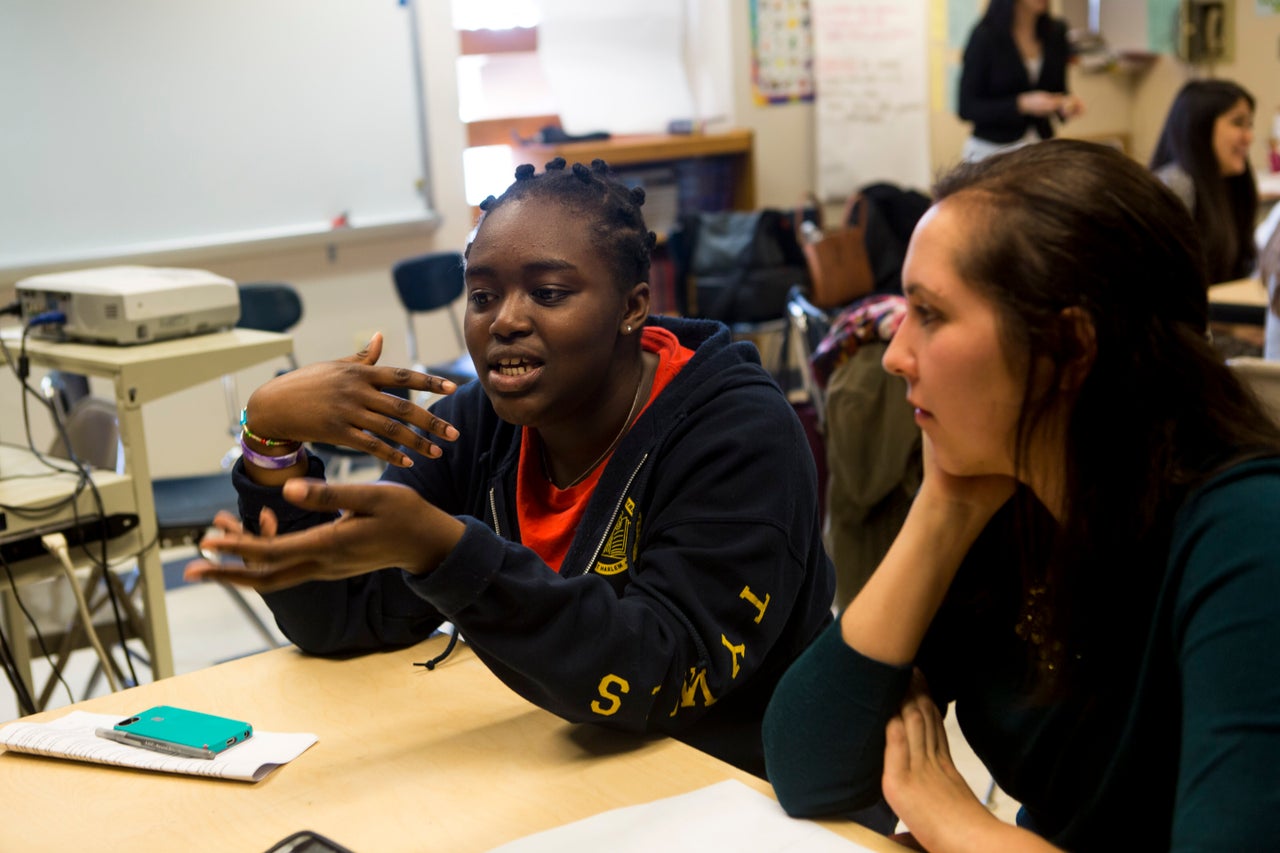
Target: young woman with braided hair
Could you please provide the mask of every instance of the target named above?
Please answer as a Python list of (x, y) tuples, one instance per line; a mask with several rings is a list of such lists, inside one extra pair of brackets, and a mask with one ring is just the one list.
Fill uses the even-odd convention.
[[(466, 253), (466, 340), (480, 380), (459, 388), (432, 376), (380, 365), (381, 337), (353, 357), (303, 368), (272, 380), (253, 393), (246, 408), (246, 454), (233, 471), (243, 520), (224, 513), (204, 548), (242, 558), (244, 567), (195, 561), (186, 577), (231, 582), (260, 590), (288, 638), (312, 654), (346, 653), (419, 642), (445, 620), (454, 623), (480, 658), (513, 690), (566, 719), (632, 731), (667, 733), (760, 775), (763, 771), (759, 721), (782, 671), (830, 620), (834, 574), (821, 546), (815, 471), (800, 423), (748, 344), (732, 343), (727, 328), (715, 322), (649, 316), (649, 257), (655, 239), (640, 215), (644, 194), (612, 178), (604, 161), (569, 168), (558, 158), (541, 174), (523, 165), (505, 194), (482, 203), (482, 217)], [(312, 440), (370, 449), (391, 464), (378, 484), (325, 484), (321, 462), (301, 447)], [(380, 390), (393, 386), (447, 394), (428, 411)]]

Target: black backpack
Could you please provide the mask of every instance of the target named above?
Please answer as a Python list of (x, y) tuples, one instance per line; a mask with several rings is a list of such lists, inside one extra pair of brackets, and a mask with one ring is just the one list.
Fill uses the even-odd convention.
[(728, 324), (761, 322), (783, 317), (788, 292), (793, 285), (808, 286), (808, 271), (794, 232), (791, 214), (773, 209), (752, 211), (699, 212), (680, 216), (668, 239), (675, 272), (677, 301), (681, 314), (719, 320)]

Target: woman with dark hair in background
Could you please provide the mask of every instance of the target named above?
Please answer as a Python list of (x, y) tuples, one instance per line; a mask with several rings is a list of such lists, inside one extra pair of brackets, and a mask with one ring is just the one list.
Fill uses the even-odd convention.
[(1255, 104), (1253, 96), (1241, 86), (1228, 80), (1199, 80), (1186, 83), (1173, 100), (1149, 167), (1181, 199), (1191, 213), (1200, 234), (1211, 284), (1250, 276), (1254, 269), (1257, 253), (1253, 235), (1258, 202), (1255, 180), (1249, 159)]
[[(1280, 431), (1207, 341), (1207, 285), (1198, 241), (1188, 213), (1149, 172), (1112, 148), (1057, 139), (962, 167), (941, 182), (912, 239), (903, 272), (909, 310), (882, 359), (886, 369), (903, 377), (924, 436), (924, 479), (896, 541), (856, 598), (789, 670), (771, 700), (764, 726), (767, 771), (781, 804), (794, 815), (841, 814), (884, 797), (925, 850), (1253, 850), (1273, 848), (1280, 831), (1280, 538), (1274, 535), (1275, 508), (1280, 505)], [(1023, 805), (1016, 828), (1000, 821), (979, 802), (951, 761), (941, 714), (953, 702), (965, 738), (1002, 788)]]
[(959, 118), (973, 123), (973, 131), (963, 150), (963, 160), (974, 161), (1004, 150), (1054, 136), (1053, 118), (1064, 121), (1083, 112), (1083, 101), (1067, 92), (1066, 73), (1068, 50), (1065, 24), (1048, 14), (1048, 0), (991, 0), (984, 16), (974, 28), (965, 49), (959, 91)]

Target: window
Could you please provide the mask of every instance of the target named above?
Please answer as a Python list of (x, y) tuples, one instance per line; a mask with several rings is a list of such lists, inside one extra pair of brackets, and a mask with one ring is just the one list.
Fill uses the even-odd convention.
[(460, 55), (457, 65), (460, 120), (467, 126), (467, 144), (463, 156), (464, 183), (467, 202), (473, 206), (489, 195), (497, 195), (509, 185), (516, 163), (512, 145), (516, 137), (529, 138), (548, 125), (559, 126), (558, 109), (537, 57), (537, 28), (539, 13), (536, 0), (451, 0), (454, 27), (460, 35)]

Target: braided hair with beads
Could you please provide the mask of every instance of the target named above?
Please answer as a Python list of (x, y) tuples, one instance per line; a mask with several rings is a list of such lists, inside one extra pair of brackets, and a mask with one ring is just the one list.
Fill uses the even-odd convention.
[(628, 187), (613, 175), (604, 159), (594, 159), (589, 167), (578, 162), (567, 168), (565, 158), (557, 157), (546, 164), (543, 172), (537, 173), (533, 164), (522, 164), (515, 170), (515, 180), (499, 197), (489, 196), (479, 204), (482, 213), (476, 232), (483, 228), (487, 215), (505, 204), (528, 199), (553, 200), (590, 221), (602, 253), (607, 259), (616, 286), (624, 292), (637, 283), (648, 281), (651, 252), (656, 243), (656, 235), (646, 227), (641, 210), (646, 195), (642, 187)]

